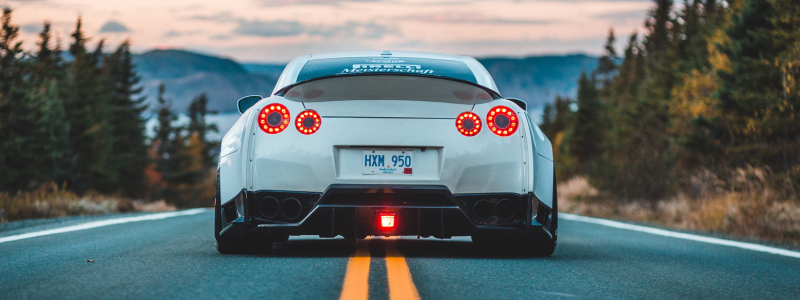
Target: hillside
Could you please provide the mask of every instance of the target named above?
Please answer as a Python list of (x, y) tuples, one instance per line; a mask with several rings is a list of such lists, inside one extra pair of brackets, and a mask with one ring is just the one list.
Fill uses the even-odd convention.
[[(167, 88), (167, 97), (173, 99), (173, 107), (181, 111), (185, 110), (192, 98), (204, 92), (209, 96), (209, 110), (224, 112), (235, 112), (235, 101), (242, 96), (256, 94), (265, 96), (270, 94), (284, 66), (275, 64), (239, 63), (229, 59), (205, 55), (179, 50), (153, 50), (133, 57), (150, 104), (155, 103), (158, 85), (163, 81)], [(536, 56), (519, 59), (511, 58), (489, 58), (479, 59), (493, 76), (502, 95), (517, 97), (527, 100), (534, 107), (540, 107), (545, 104), (552, 102), (556, 95), (575, 96), (577, 78), (583, 69), (592, 70), (596, 67), (596, 58), (584, 54), (559, 56)]]
[(508, 58), (488, 58), (478, 59), (486, 68), (494, 79), (501, 94), (508, 97), (516, 97), (526, 100), (531, 107), (540, 107), (548, 103), (552, 103), (557, 95), (575, 96), (577, 89), (577, 80), (582, 70), (594, 70), (597, 66), (597, 58), (580, 54), (561, 56), (533, 56), (520, 59)]
[(184, 111), (193, 97), (205, 92), (209, 98), (209, 110), (222, 112), (235, 111), (235, 101), (242, 96), (255, 94), (269, 95), (277, 81), (280, 71), (273, 73), (250, 73), (233, 60), (177, 50), (153, 50), (140, 55), (134, 56), (134, 61), (141, 76), (145, 94), (153, 108), (157, 95), (158, 85), (162, 82), (166, 84), (166, 96), (173, 99), (173, 107), (178, 110)]

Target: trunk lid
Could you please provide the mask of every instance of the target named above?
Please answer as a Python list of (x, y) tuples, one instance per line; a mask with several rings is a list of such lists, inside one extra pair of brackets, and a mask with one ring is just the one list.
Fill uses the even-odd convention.
[(460, 113), (472, 110), (473, 104), (460, 104), (439, 102), (398, 100), (350, 100), (346, 101), (304, 102), (305, 108), (314, 110), (324, 118), (326, 117), (385, 118), (418, 118), (422, 119), (431, 118), (438, 118), (455, 119)]

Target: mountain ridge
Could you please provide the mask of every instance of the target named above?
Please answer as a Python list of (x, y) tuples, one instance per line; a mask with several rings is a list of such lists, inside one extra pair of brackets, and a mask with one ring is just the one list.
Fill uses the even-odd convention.
[[(209, 99), (208, 111), (231, 112), (235, 111), (235, 101), (244, 95), (270, 95), (285, 65), (264, 63), (240, 63), (228, 58), (219, 57), (182, 50), (172, 50), (153, 50), (133, 56), (148, 103), (153, 111), (159, 85), (163, 82), (166, 87), (165, 97), (172, 100), (173, 110), (185, 111), (191, 99), (205, 92)], [(522, 98), (528, 102), (530, 107), (540, 107), (553, 101), (556, 95), (574, 97), (580, 72), (584, 70), (591, 71), (596, 68), (598, 58), (582, 54), (569, 54), (565, 55), (545, 55), (520, 58), (496, 57), (478, 58), (493, 77), (502, 95)]]

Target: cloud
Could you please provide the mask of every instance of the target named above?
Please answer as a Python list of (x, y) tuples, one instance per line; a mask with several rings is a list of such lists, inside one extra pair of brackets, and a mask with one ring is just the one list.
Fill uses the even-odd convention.
[(637, 10), (633, 11), (625, 11), (617, 12), (595, 15), (594, 18), (599, 19), (624, 20), (637, 19), (644, 20), (648, 12), (649, 11), (643, 10)]
[[(605, 38), (568, 39), (555, 39), (551, 38), (533, 39), (514, 40), (494, 39), (488, 38), (484, 40), (450, 41), (443, 41), (439, 42), (427, 41), (406, 41), (392, 45), (388, 47), (398, 49), (460, 54), (482, 57), (503, 56), (516, 56), (537, 53), (599, 53), (602, 48)], [(516, 49), (510, 53), (506, 49)], [(591, 49), (596, 51), (588, 51), (585, 49)]]
[(217, 35), (211, 36), (210, 39), (213, 40), (221, 40), (219, 41), (230, 40), (232, 37), (230, 35), (218, 34)]
[(410, 15), (397, 18), (400, 20), (406, 20), (426, 22), (437, 23), (455, 23), (478, 24), (507, 24), (530, 25), (537, 25), (554, 23), (550, 20), (515, 19), (497, 18), (488, 17), (481, 13), (471, 12), (441, 12), (443, 13), (438, 13), (419, 15)]
[(242, 35), (248, 35), (266, 37), (295, 36), (302, 34), (305, 30), (305, 26), (299, 22), (289, 21), (260, 21), (256, 20), (254, 21), (240, 21), (238, 27), (234, 29), (234, 33)]
[(337, 5), (343, 2), (378, 2), (383, 0), (261, 0), (257, 2), (263, 6), (281, 6), (304, 5)]
[(27, 33), (37, 33), (41, 32), (43, 28), (43, 24), (41, 23), (27, 23), (29, 24), (24, 24), (20, 26), (21, 30)]
[(212, 15), (197, 15), (189, 17), (189, 19), (197, 20), (210, 21), (214, 21), (220, 23), (227, 23), (241, 21), (242, 19), (234, 17), (231, 12), (222, 12)]
[(351, 21), (339, 26), (319, 26), (308, 31), (308, 35), (316, 35), (328, 38), (341, 36), (350, 37), (357, 37), (367, 39), (378, 39), (389, 34), (398, 34), (397, 30), (392, 28), (371, 22), (369, 23), (360, 23)]
[(342, 37), (354, 37), (366, 39), (377, 39), (389, 34), (399, 34), (396, 29), (372, 22), (368, 23), (362, 23), (350, 21), (342, 25), (308, 25), (293, 21), (263, 21), (256, 20), (252, 21), (239, 21), (239, 25), (234, 29), (233, 33), (241, 35), (246, 35), (266, 37), (298, 36), (304, 34), (311, 36), (320, 36), (325, 38)]
[(167, 37), (171, 37), (190, 36), (204, 33), (204, 31), (197, 30), (193, 31), (180, 31), (170, 30), (163, 36)]
[(127, 27), (120, 23), (112, 20), (107, 22), (101, 27), (101, 28), (99, 32), (108, 32), (113, 33), (126, 32), (130, 32), (130, 31)]

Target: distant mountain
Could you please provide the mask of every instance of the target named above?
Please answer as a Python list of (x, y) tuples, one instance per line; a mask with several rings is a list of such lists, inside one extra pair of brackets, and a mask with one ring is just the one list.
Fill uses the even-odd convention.
[[(178, 50), (153, 50), (133, 57), (151, 107), (155, 107), (158, 85), (163, 81), (166, 85), (166, 96), (173, 99), (173, 109), (185, 112), (191, 99), (205, 92), (209, 98), (209, 110), (224, 112), (235, 111), (235, 101), (242, 96), (255, 94), (265, 96), (270, 94), (285, 66), (276, 64), (238, 63), (233, 60)], [(583, 70), (591, 71), (596, 68), (597, 58), (585, 55), (577, 54), (561, 56), (535, 56), (518, 59), (512, 58), (484, 58), (479, 60), (487, 69), (493, 77), (502, 95), (521, 98), (527, 101), (533, 109), (552, 102), (556, 95), (575, 96), (579, 74)]]
[[(173, 99), (173, 108), (179, 111), (186, 111), (191, 100), (202, 93), (206, 93), (209, 99), (208, 109), (212, 111), (228, 112), (236, 110), (235, 101), (244, 95), (269, 95), (277, 82), (280, 72), (249, 73), (244, 67), (233, 60), (178, 50), (153, 50), (140, 55), (134, 55), (134, 62), (141, 77), (145, 93), (152, 109), (154, 108), (159, 84), (163, 82), (166, 86), (166, 96)], [(281, 69), (284, 66), (274, 66)]]
[(581, 54), (560, 56), (533, 56), (520, 59), (508, 58), (489, 58), (477, 59), (482, 63), (492, 76), (502, 96), (522, 98), (532, 107), (540, 107), (545, 104), (552, 103), (557, 95), (575, 97), (577, 89), (577, 82), (581, 72), (586, 69), (589, 73), (597, 67), (597, 58)]

